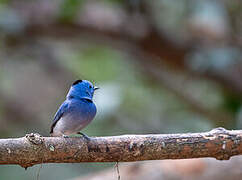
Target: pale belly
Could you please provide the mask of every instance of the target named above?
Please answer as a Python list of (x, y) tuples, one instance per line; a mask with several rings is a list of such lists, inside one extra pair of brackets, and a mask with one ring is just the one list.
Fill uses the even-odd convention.
[(65, 115), (67, 116), (62, 117), (56, 124), (53, 130), (52, 136), (57, 136), (68, 135), (75, 134), (80, 131), (90, 123), (94, 117), (91, 117), (85, 118), (69, 115)]

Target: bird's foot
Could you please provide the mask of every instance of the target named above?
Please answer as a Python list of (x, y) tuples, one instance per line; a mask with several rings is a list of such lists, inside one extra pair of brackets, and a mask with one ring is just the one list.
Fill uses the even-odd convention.
[(79, 134), (83, 136), (83, 138), (87, 140), (88, 141), (90, 141), (92, 139), (86, 135), (85, 134), (81, 132), (77, 132), (77, 134)]
[(69, 136), (64, 134), (61, 136), (64, 138), (69, 138)]

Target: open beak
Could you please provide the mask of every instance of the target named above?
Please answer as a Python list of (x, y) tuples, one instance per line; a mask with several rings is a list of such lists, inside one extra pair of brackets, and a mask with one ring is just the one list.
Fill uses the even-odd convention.
[(100, 88), (95, 86), (94, 89), (94, 91), (100, 89)]

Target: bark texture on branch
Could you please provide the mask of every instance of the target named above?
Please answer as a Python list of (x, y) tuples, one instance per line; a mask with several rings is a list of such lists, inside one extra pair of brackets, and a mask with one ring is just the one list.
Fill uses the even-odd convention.
[(219, 160), (227, 160), (232, 156), (242, 154), (242, 130), (235, 130), (230, 131), (223, 128), (216, 128), (209, 132), (197, 133), (175, 134), (160, 134), (138, 135), (127, 135), (107, 137), (92, 137), (89, 142), (81, 137), (66, 138), (58, 137), (42, 137), (37, 134), (29, 134), (22, 138), (4, 139), (0, 139), (0, 164), (17, 164), (25, 168), (42, 163), (68, 163), (91, 162), (122, 162), (148, 160), (175, 159), (181, 159), (207, 157), (213, 157)]

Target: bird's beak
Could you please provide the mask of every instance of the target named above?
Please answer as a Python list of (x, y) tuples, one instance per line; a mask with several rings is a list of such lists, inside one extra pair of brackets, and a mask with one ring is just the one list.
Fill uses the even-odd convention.
[(95, 86), (94, 89), (94, 91), (100, 89), (99, 87)]

